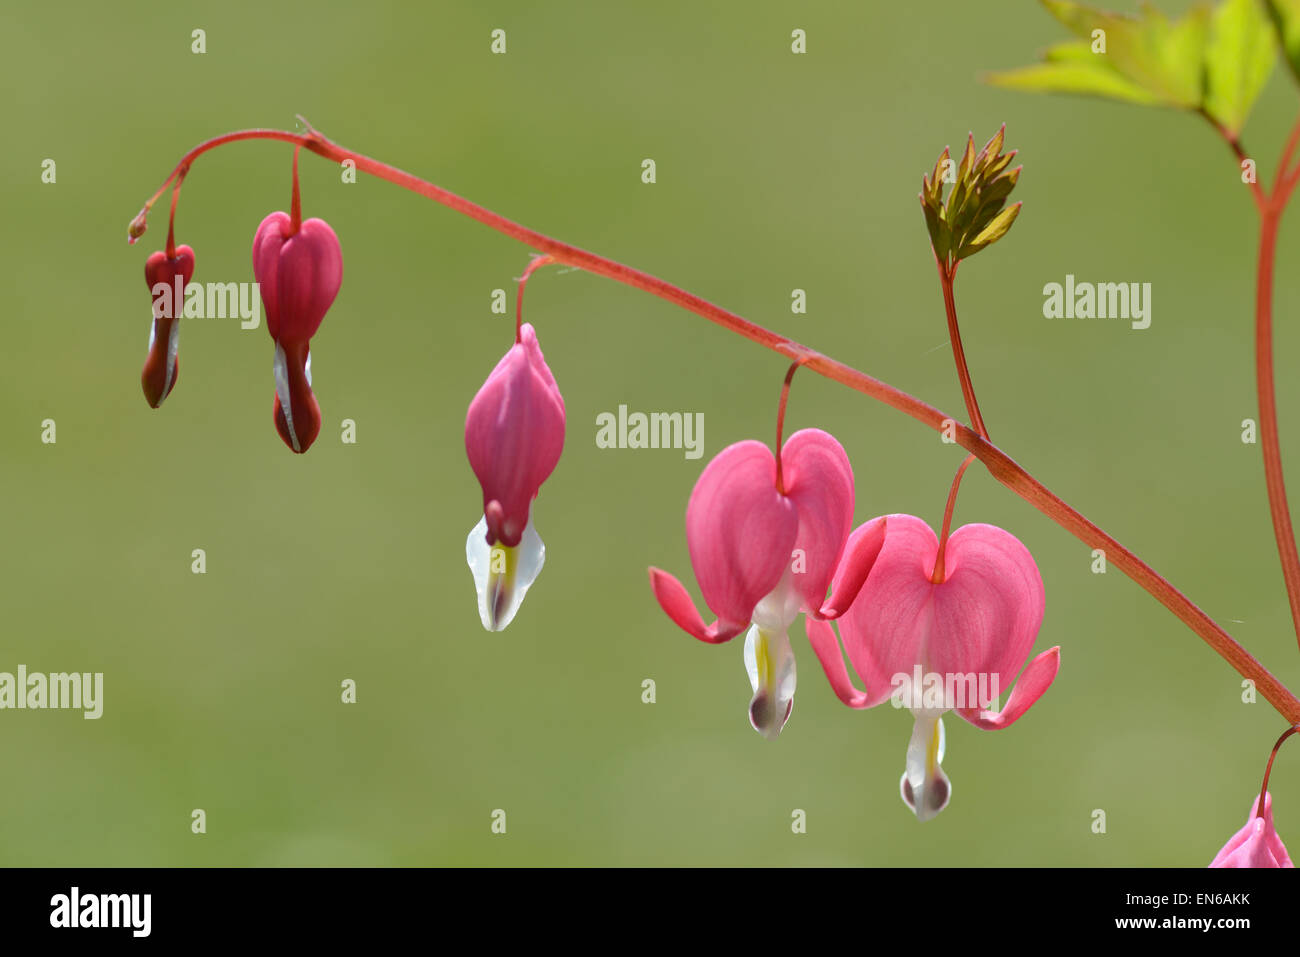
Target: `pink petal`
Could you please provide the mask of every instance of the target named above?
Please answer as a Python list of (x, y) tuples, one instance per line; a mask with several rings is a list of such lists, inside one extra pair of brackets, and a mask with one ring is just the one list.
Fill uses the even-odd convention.
[(471, 402), (466, 418), (465, 439), (469, 461), (482, 489), (489, 544), (499, 541), (509, 547), (516, 546), (527, 524), (530, 504), (557, 464), (564, 444), (565, 408), (558, 387), (542, 355), (533, 326), (524, 323), (519, 340), (499, 362)]
[(851, 529), (854, 506), (854, 478), (848, 458), (841, 445), (830, 434), (818, 429), (804, 429), (790, 436), (782, 450), (783, 482), (787, 496), (794, 502), (799, 518), (799, 528), (793, 550), (801, 554), (795, 564), (794, 582), (805, 609), (814, 612), (822, 606)]
[(946, 553), (944, 582), (931, 583), (938, 543), (936, 535), (924, 521), (909, 515), (889, 515), (884, 545), (854, 604), (839, 620), (846, 651), (873, 701), (886, 695), (894, 675), (910, 675), (919, 663), (924, 674), (969, 681), (982, 678), (988, 689), (1009, 687), (1033, 644), (1045, 610), (1042, 580), (1027, 549), (1009, 533), (989, 525), (966, 525), (951, 534)]
[(846, 545), (840, 564), (835, 573), (831, 588), (831, 594), (815, 617), (831, 619), (837, 618), (850, 608), (860, 591), (876, 561), (883, 546), (887, 527), (887, 517), (881, 516), (862, 525), (851, 534)]
[(935, 636), (931, 643), (929, 669), (942, 674), (978, 673), (996, 677), (1002, 689), (1009, 688), (1032, 648), (1044, 615), (1045, 591), (1039, 571), (1027, 548), (1009, 532), (989, 524), (970, 524), (951, 533), (945, 557), (946, 582), (935, 586)]
[(873, 701), (864, 693), (854, 687), (848, 673), (834, 629), (829, 622), (805, 616), (805, 627), (811, 645), (837, 697), (850, 708), (859, 709), (871, 707), (880, 701)]
[(1045, 651), (1033, 659), (1026, 667), (1015, 686), (1005, 707), (999, 713), (975, 708), (957, 708), (960, 716), (977, 727), (986, 730), (996, 730), (1009, 727), (1025, 713), (1051, 685), (1059, 669), (1059, 645)]
[(259, 285), (269, 333), (278, 342), (306, 342), (314, 335), (340, 288), (342, 275), (342, 259), (338, 238), (330, 226), (320, 218), (302, 221), (298, 233), (289, 236), (291, 218), (283, 212), (274, 212), (266, 217), (258, 227), (252, 248), (254, 275)]
[(886, 517), (885, 540), (867, 579), (851, 607), (839, 617), (840, 632), (846, 652), (865, 688), (868, 699), (874, 702), (886, 700), (893, 690), (893, 675), (911, 674), (933, 629), (933, 588), (930, 578), (938, 543), (935, 534), (924, 521), (911, 515), (891, 514)]
[(715, 644), (727, 641), (747, 628), (747, 622), (727, 622), (715, 621), (712, 625), (706, 626), (685, 588), (673, 575), (652, 566), (649, 570), (652, 589), (661, 607), (676, 624), (689, 634), (702, 641)]
[(1233, 835), (1215, 857), (1209, 866), (1213, 868), (1293, 868), (1293, 863), (1275, 830), (1272, 813), (1271, 794), (1266, 794), (1264, 817), (1257, 817), (1259, 797), (1254, 798), (1247, 824)]
[(799, 517), (793, 502), (775, 489), (775, 458), (762, 442), (747, 440), (726, 447), (705, 468), (690, 497), (686, 517), (687, 540), (693, 569), (708, 607), (726, 624), (750, 621), (756, 604), (776, 587), (789, 565), (799, 526)]

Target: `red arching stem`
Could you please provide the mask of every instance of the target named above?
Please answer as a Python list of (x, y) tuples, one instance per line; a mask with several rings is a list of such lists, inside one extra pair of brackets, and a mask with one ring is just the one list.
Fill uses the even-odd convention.
[(295, 236), (301, 229), (301, 206), (298, 161), (301, 147), (295, 147), (293, 161), (291, 206), (290, 215), (290, 229), (289, 236)]
[(1257, 810), (1256, 817), (1263, 817), (1265, 813), (1265, 804), (1269, 779), (1274, 760), (1280, 748), (1287, 738), (1300, 731), (1300, 725), (1296, 725), (1285, 731), (1276, 742), (1270, 754), (1264, 775)]
[(244, 130), (223, 135), (193, 148), (129, 225), (128, 237), (133, 243), (144, 232), (149, 209), (173, 179), (199, 155), (221, 145), (242, 140), (265, 139), (297, 144), (333, 162), (354, 161), (356, 168), (431, 199), (565, 263), (658, 296), (792, 360), (800, 359), (808, 369), (895, 408), (940, 433), (950, 424), (956, 443), (975, 455), (1002, 484), (1091, 548), (1104, 548), (1110, 563), (1120, 569), (1188, 626), (1244, 677), (1252, 680), (1262, 695), (1292, 724), (1300, 723), (1300, 700), (1203, 611), (1143, 561), (1047, 489), (1000, 449), (971, 429), (954, 422), (946, 413), (880, 380), (760, 326), (654, 276), (536, 232), (406, 172), (336, 145), (313, 130), (301, 135), (277, 130)]
[(940, 584), (947, 578), (944, 563), (947, 542), (950, 534), (951, 522), (961, 481), (965, 472), (976, 456), (972, 454), (967, 456), (958, 469), (954, 477), (947, 500), (944, 513), (936, 558), (931, 577), (931, 583)]
[(165, 250), (165, 256), (170, 260), (174, 260), (176, 256), (174, 237), (174, 222), (180, 191), (184, 177), (183, 172), (177, 179), (173, 187), (169, 218), (169, 227)]
[(1270, 512), (1297, 639), (1300, 642), (1300, 563), (1288, 504), (1280, 451), (1274, 378), (1272, 322), (1272, 292), (1276, 242), (1281, 210), (1276, 204), (1276, 193), (1261, 213), (1259, 250), (1257, 268), (1255, 349), (1259, 426)]
[(1272, 191), (1274, 196), (1280, 196), (1288, 194), (1294, 186), (1295, 177), (1300, 174), (1300, 169), (1295, 170), (1289, 177), (1286, 169), (1289, 165), (1297, 147), (1300, 146), (1300, 118), (1292, 128), (1285, 147), (1276, 172)]
[(955, 262), (948, 266), (936, 259), (942, 287), (950, 337), (956, 368), (964, 399), (972, 425), (981, 436), (988, 439), (988, 432), (980, 413), (962, 344), (956, 311), (953, 287), (955, 276), (959, 263)]
[(522, 308), (525, 286), (528, 279), (535, 270), (547, 265), (555, 263), (554, 259), (548, 255), (534, 257), (518, 280), (517, 293), (516, 322), (515, 339), (516, 343), (521, 342)]
[[(1280, 452), (1274, 377), (1272, 319), (1272, 296), (1277, 234), (1282, 215), (1300, 174), (1300, 168), (1289, 175), (1287, 169), (1300, 142), (1300, 123), (1299, 119), (1291, 131), (1281, 156), (1271, 192), (1266, 194), (1257, 182), (1249, 183), (1260, 218), (1260, 235), (1257, 262), (1255, 345), (1257, 398), (1259, 409), (1259, 427), (1270, 515), (1297, 639), (1300, 643), (1300, 562), (1288, 502)], [(1248, 158), (1238, 137), (1201, 111), (1226, 141), (1240, 162)]]
[(776, 477), (775, 486), (778, 494), (785, 495), (785, 489), (783, 481), (782, 451), (784, 422), (789, 392), (794, 374), (803, 362), (797, 359), (790, 366), (784, 380), (779, 402), (776, 430)]

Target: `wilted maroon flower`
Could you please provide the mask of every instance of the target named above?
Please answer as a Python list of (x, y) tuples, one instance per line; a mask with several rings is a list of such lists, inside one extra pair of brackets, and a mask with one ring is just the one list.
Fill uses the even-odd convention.
[(164, 251), (154, 252), (145, 264), (145, 277), (152, 296), (153, 313), (147, 358), (140, 377), (144, 394), (151, 407), (158, 408), (175, 386), (178, 376), (179, 325), (186, 286), (194, 275), (195, 261), (193, 250), (186, 245), (175, 248), (175, 255), (169, 258)]

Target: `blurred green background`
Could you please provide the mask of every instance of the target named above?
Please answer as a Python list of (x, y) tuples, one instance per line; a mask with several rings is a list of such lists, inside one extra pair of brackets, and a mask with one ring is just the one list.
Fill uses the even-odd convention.
[[(888, 707), (854, 713), (835, 700), (798, 626), (793, 636), (801, 679), (792, 720), (776, 744), (749, 729), (741, 642), (710, 648), (683, 635), (656, 607), (645, 574), (654, 563), (693, 583), (682, 522), (688, 495), (707, 458), (742, 437), (770, 440), (784, 359), (636, 290), (575, 271), (544, 270), (531, 281), (526, 308), (568, 404), (565, 456), (535, 505), (548, 565), (506, 633), (482, 631), (463, 545), (481, 506), (461, 435), (467, 403), (511, 341), (510, 318), (490, 313), (491, 290), (512, 287), (530, 255), (520, 244), (380, 180), (344, 184), (334, 165), (303, 155), (303, 208), (336, 228), (346, 261), (343, 288), (313, 343), (314, 378), (326, 425), (309, 455), (290, 455), (272, 428), (271, 339), (232, 320), (183, 320), (179, 385), (159, 411), (148, 409), (138, 385), (150, 320), (142, 263), (166, 239), (165, 199), (140, 245), (126, 245), (125, 226), (189, 146), (233, 128), (292, 127), (299, 112), (335, 141), (409, 170), (535, 228), (656, 274), (959, 414), (962, 407), (917, 191), (940, 149), (1008, 125), (1008, 145), (1021, 150), (1023, 213), (1006, 240), (963, 267), (956, 289), (969, 362), (993, 439), (1049, 486), (1169, 577), (1294, 688), (1300, 669), (1269, 523), (1259, 447), (1241, 444), (1240, 422), (1255, 413), (1251, 335), (1255, 216), (1230, 154), (1203, 121), (1177, 113), (995, 90), (977, 82), (981, 71), (1025, 64), (1066, 33), (1034, 3), (429, 4), (7, 4), (0, 16), (6, 107), (0, 437), (4, 499), (0, 670), (104, 671), (104, 717), (88, 722), (76, 711), (0, 712), (0, 862), (13, 865), (1204, 865), (1245, 818), (1281, 720), (1267, 703), (1242, 704), (1240, 676), (1122, 573), (1092, 574), (1088, 549), (973, 467), (956, 518), (1001, 524), (1031, 547), (1047, 584), (1047, 612), (1036, 649), (1062, 645), (1060, 678), (1024, 721), (999, 734), (947, 720), (951, 807), (919, 825), (897, 796), (911, 718)], [(810, 374), (795, 380), (788, 426), (822, 426), (841, 438), (857, 470), (857, 519), (906, 510), (937, 524), (960, 451), (903, 415)], [(199, 159), (183, 189), (176, 236), (196, 249), (198, 282), (251, 281), (250, 244), (259, 220), (289, 202), (290, 148), (262, 142), (230, 145)], [(703, 412), (706, 455), (595, 448), (595, 417), (622, 404), (633, 410)], [(1153, 283), (1153, 325), (1042, 318), (1043, 285), (1077, 279)], [(1279, 400), (1286, 467), (1300, 477), (1296, 230), (1283, 227), (1277, 296)], [(1296, 93), (1279, 67), (1244, 134), (1266, 177), (1296, 110)], [(1282, 838), (1300, 842), (1300, 760), (1284, 750), (1272, 784)], [(791, 315), (791, 289), (808, 290), (808, 315)], [(791, 29), (807, 30), (808, 54), (790, 53)], [(488, 52), (492, 29), (507, 30), (507, 54)], [(357, 421), (357, 445), (340, 442), (341, 419)], [(40, 183), (42, 159), (57, 160), (57, 184)], [(207, 811), (207, 834), (191, 834), (191, 809)], [(57, 445), (39, 441), (44, 418), (57, 420)], [(340, 703), (342, 679), (357, 681), (357, 704)], [(207, 574), (191, 574), (192, 549), (206, 549)], [(506, 835), (490, 833), (495, 808), (508, 812)], [(645, 157), (657, 161), (657, 184), (640, 182)], [(807, 811), (807, 834), (791, 833), (793, 809)], [(194, 28), (206, 30), (207, 53), (190, 53)], [(657, 682), (657, 704), (641, 703), (643, 679)], [(1093, 809), (1107, 812), (1107, 833), (1092, 833)]]

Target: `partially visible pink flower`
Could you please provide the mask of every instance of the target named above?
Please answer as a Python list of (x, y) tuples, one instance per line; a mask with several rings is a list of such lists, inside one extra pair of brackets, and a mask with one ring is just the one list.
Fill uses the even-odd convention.
[[(719, 617), (706, 626), (681, 581), (657, 568), (650, 568), (651, 587), (664, 612), (688, 634), (708, 643), (726, 642), (748, 627), (744, 656), (753, 691), (749, 712), (752, 727), (771, 740), (779, 734), (791, 713), (796, 682), (795, 663), (786, 630), (802, 610), (813, 618), (834, 617), (850, 605), (884, 539), (883, 520), (850, 542), (854, 497), (853, 474), (845, 451), (830, 434), (813, 428), (794, 433), (782, 448), (783, 489), (777, 489), (775, 456), (765, 444), (751, 439), (728, 446), (708, 464), (691, 494), (686, 517), (687, 540), (693, 569), (707, 605)], [(827, 599), (827, 589), (839, 567), (839, 585)]]
[(321, 412), (311, 388), (310, 342), (341, 287), (342, 261), (339, 240), (330, 226), (322, 219), (307, 219), (295, 231), (293, 218), (282, 211), (268, 215), (257, 228), (252, 251), (254, 275), (259, 284), (268, 330), (275, 343), (274, 370), (276, 393), (273, 408), (274, 425), (285, 444), (296, 453), (306, 452), (320, 432)]
[(1291, 868), (1295, 866), (1276, 831), (1273, 819), (1270, 794), (1266, 792), (1263, 816), (1258, 815), (1259, 797), (1255, 797), (1246, 825), (1233, 835), (1215, 857), (1209, 866), (1215, 868)]
[(475, 581), (482, 624), (489, 632), (507, 628), (544, 563), (546, 550), (533, 524), (532, 502), (560, 459), (565, 435), (565, 405), (555, 379), (545, 361), (532, 324), (523, 323), (517, 341), (495, 367), (470, 404), (465, 423), (465, 443), (470, 464), (482, 488), (483, 516), (471, 531), (466, 542), (467, 560)]
[(904, 801), (922, 821), (934, 816), (947, 805), (952, 788), (940, 765), (946, 748), (941, 715), (952, 709), (979, 729), (1004, 729), (1020, 718), (1051, 684), (1059, 668), (1059, 647), (1048, 649), (1028, 664), (1003, 710), (994, 711), (1000, 691), (1012, 683), (1032, 648), (1044, 614), (1044, 588), (1036, 565), (1026, 547), (1004, 529), (976, 523), (955, 530), (947, 541), (942, 581), (932, 582), (939, 542), (926, 522), (910, 515), (888, 515), (884, 544), (855, 602), (839, 622), (847, 655), (867, 689), (859, 692), (851, 683), (833, 630), (827, 622), (807, 621), (808, 636), (838, 697), (851, 708), (869, 708), (893, 697), (896, 706), (910, 708), (915, 720), (900, 789)]

